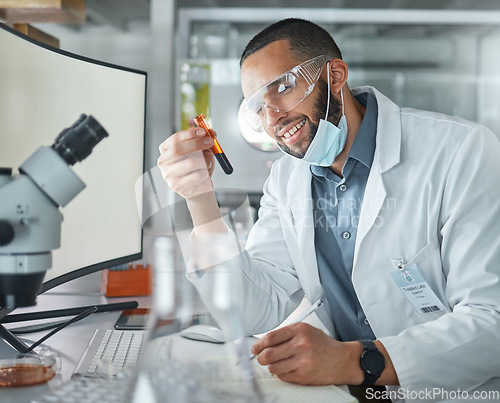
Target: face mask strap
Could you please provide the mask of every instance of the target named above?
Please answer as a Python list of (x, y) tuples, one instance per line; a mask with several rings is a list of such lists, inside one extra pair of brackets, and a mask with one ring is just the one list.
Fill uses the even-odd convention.
[(327, 94), (327, 105), (326, 112), (325, 121), (328, 121), (328, 117), (330, 104), (330, 84), (329, 73), (330, 69), (329, 68), (329, 60), (327, 63), (327, 85), (328, 89)]
[(341, 87), (341, 94), (342, 110), (342, 115), (344, 115), (344, 105), (343, 92)]

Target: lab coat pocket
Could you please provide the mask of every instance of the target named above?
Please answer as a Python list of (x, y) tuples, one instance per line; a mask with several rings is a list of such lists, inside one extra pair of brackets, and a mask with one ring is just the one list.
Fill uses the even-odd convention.
[(436, 312), (421, 314), (416, 313), (420, 322), (427, 322), (435, 319), (451, 311), (449, 304), (446, 298), (446, 277), (442, 269), (439, 239), (437, 237), (412, 257), (405, 261), (405, 267), (416, 267), (425, 281), (436, 296), (444, 306), (444, 309)]

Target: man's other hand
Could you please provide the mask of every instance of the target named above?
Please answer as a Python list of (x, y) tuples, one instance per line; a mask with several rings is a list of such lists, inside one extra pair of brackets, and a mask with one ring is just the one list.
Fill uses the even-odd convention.
[(360, 343), (356, 342), (340, 342), (331, 338), (321, 330), (305, 323), (297, 323), (270, 332), (252, 346), (252, 353), (256, 355), (259, 363), (267, 366), (269, 371), (283, 381), (304, 385), (351, 384), (356, 385), (363, 382), (364, 376), (359, 363), (359, 359), (362, 351)]

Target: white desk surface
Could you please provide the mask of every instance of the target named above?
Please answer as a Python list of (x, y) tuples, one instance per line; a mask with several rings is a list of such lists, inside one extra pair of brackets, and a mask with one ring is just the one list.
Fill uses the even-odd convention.
[[(55, 378), (45, 384), (28, 387), (0, 387), (0, 402), (11, 403), (29, 403), (32, 399), (45, 393), (51, 388), (55, 388), (69, 380), (77, 364), (96, 329), (111, 329), (122, 311), (97, 313), (69, 326), (53, 336), (43, 343), (59, 353), (61, 357), (61, 371)], [(138, 297), (106, 298), (100, 291), (100, 273), (95, 273), (58, 287), (43, 295), (39, 296), (35, 307), (18, 309), (13, 313), (33, 312), (54, 309), (58, 309), (135, 300), (139, 303), (139, 307), (149, 308), (151, 303), (150, 297)], [(227, 345), (219, 345), (187, 340), (175, 335), (176, 351), (183, 351), (184, 359), (195, 359), (202, 356), (219, 356), (227, 353)], [(7, 356), (14, 350), (0, 338), (0, 357)], [(35, 341), (44, 336), (48, 331), (26, 334), (23, 338)], [(31, 322), (21, 322), (4, 325), (8, 328), (23, 326), (43, 322), (39, 320)], [(60, 318), (52, 318), (44, 321), (62, 320)], [(343, 388), (346, 392), (348, 388)]]

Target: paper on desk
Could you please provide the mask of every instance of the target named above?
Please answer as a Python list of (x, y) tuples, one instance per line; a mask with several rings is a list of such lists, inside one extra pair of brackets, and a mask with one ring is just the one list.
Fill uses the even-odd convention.
[(321, 403), (354, 403), (358, 400), (338, 387), (333, 385), (321, 386), (305, 386), (288, 383), (280, 380), (276, 377), (272, 378), (266, 378), (258, 381), (262, 392), (265, 395), (273, 395), (278, 396), (277, 402), (296, 403), (310, 402)]
[[(356, 403), (357, 399), (339, 387), (333, 385), (321, 386), (306, 386), (298, 385), (282, 381), (274, 375), (270, 374), (266, 367), (262, 366), (254, 359), (252, 364), (256, 378), (260, 387), (261, 391), (264, 395), (272, 395), (277, 397), (276, 403), (301, 403), (305, 402), (326, 403)], [(240, 373), (241, 369), (239, 366), (235, 365), (235, 361), (222, 357), (206, 359), (206, 361), (217, 366), (216, 376), (217, 388), (231, 392), (241, 392), (241, 382), (242, 377)]]

